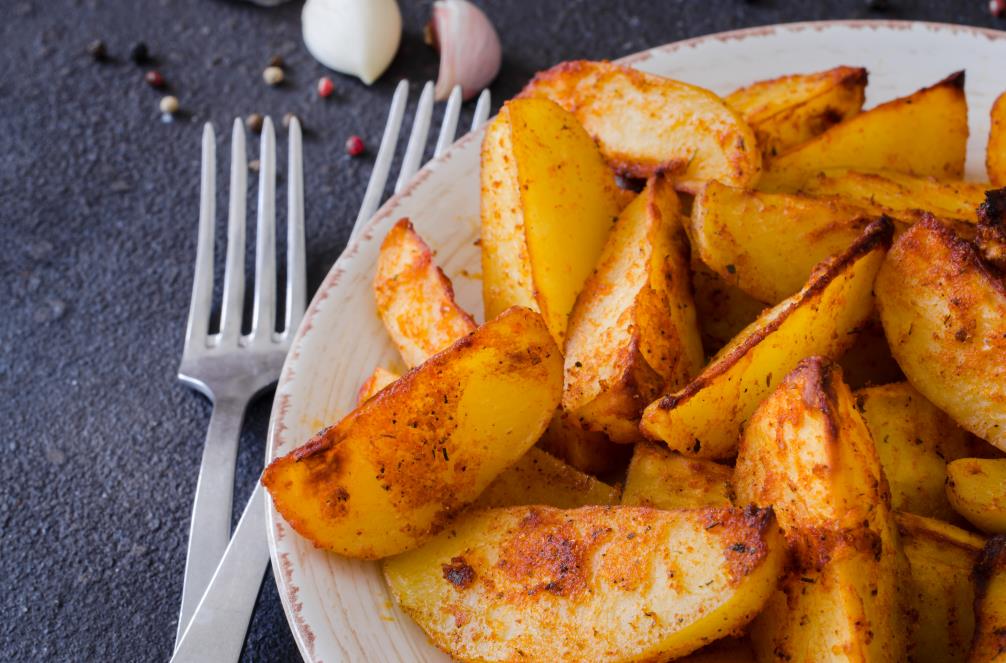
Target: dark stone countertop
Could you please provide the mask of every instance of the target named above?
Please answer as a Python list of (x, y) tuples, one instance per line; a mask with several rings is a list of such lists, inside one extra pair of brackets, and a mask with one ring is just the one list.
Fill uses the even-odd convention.
[[(189, 512), (210, 404), (175, 381), (188, 302), (195, 243), (200, 125), (213, 120), (221, 135), (236, 114), (297, 112), (309, 131), (306, 142), (307, 239), (310, 287), (316, 287), (343, 247), (369, 175), (372, 158), (348, 159), (344, 141), (355, 132), (376, 150), (392, 88), (401, 76), (417, 82), (436, 76), (437, 58), (420, 36), (431, 3), (401, 0), (406, 35), (391, 70), (373, 87), (336, 75), (337, 93), (320, 101), (313, 85), (324, 69), (309, 57), (300, 40), (299, 1), (273, 9), (217, 0), (2, 0), (0, 69), (0, 291), (7, 310), (0, 318), (0, 421), (3, 425), (0, 495), (0, 661), (166, 661), (171, 653), (181, 586)], [(890, 0), (884, 13), (869, 10), (863, 0), (793, 1), (503, 0), (482, 3), (498, 28), (504, 47), (504, 67), (493, 89), (496, 103), (516, 92), (534, 71), (569, 58), (612, 58), (670, 41), (735, 28), (788, 21), (845, 18), (908, 18), (998, 27), (984, 0)], [(271, 575), (263, 586), (243, 656), (244, 660), (295, 660), (297, 655)], [(250, 408), (241, 444), (235, 502), (235, 518), (261, 467), (269, 407), (265, 398)], [(188, 116), (169, 125), (159, 121), (158, 98), (126, 55), (133, 41), (145, 40)], [(274, 90), (261, 83), (261, 70), (275, 53), (286, 58), (288, 83)], [(85, 55), (86, 44), (98, 37), (107, 43), (113, 60), (99, 66)]]

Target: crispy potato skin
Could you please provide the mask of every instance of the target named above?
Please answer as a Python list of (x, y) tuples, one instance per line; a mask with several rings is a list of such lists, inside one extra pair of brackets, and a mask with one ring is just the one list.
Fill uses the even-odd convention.
[(1002, 93), (995, 101), (990, 112), (990, 130), (986, 152), (986, 170), (990, 181), (996, 187), (1006, 186), (1006, 93)]
[(1001, 535), (989, 539), (982, 551), (975, 565), (973, 574), (975, 587), (975, 610), (976, 624), (974, 641), (968, 659), (968, 663), (1003, 663), (1006, 659), (1006, 536)]
[(757, 408), (744, 429), (733, 478), (737, 502), (773, 507), (794, 556), (795, 569), (750, 631), (759, 660), (792, 660), (905, 661), (907, 626), (898, 587), (907, 577), (907, 568), (891, 509), (890, 495), (871, 436), (836, 365), (821, 357), (811, 357), (802, 361)]
[(1006, 459), (960, 458), (948, 464), (946, 468), (946, 496), (955, 511), (981, 530), (994, 534), (1006, 534)]
[(749, 325), (754, 322), (767, 307), (765, 303), (757, 300), (725, 280), (703, 263), (697, 255), (698, 251), (692, 251), (691, 270), (694, 298), (703, 346), (708, 356), (712, 356)]
[(901, 591), (907, 594), (909, 607), (918, 614), (917, 626), (913, 631), (912, 662), (917, 663), (964, 663), (974, 632), (974, 592), (970, 577), (972, 568), (985, 542), (981, 537), (938, 520), (898, 512), (896, 520), (901, 540), (911, 571), (911, 583)]
[(868, 77), (866, 68), (840, 66), (829, 70), (807, 74), (788, 75), (758, 82), (735, 91), (723, 100), (739, 113), (755, 132), (763, 157), (766, 161), (792, 147), (807, 141), (835, 125), (859, 113), (863, 105)]
[(713, 506), (723, 507), (732, 505), (731, 468), (708, 460), (685, 457), (649, 442), (641, 442), (635, 445), (633, 456), (628, 469), (621, 504), (629, 506), (648, 506), (664, 510), (697, 508)]
[(760, 609), (783, 570), (785, 546), (770, 510), (714, 508), (686, 511), (662, 511), (641, 507), (586, 507), (574, 510), (558, 510), (545, 507), (516, 507), (468, 514), (421, 549), (385, 561), (385, 575), (398, 602), (422, 626), (434, 643), (460, 661), (657, 661), (683, 656), (744, 626)]
[(957, 516), (947, 499), (944, 486), (948, 462), (967, 456), (972, 448), (970, 435), (962, 429), (947, 415), (927, 400), (906, 382), (859, 389), (855, 393), (856, 408), (864, 418), (870, 431), (891, 490), (893, 507), (898, 510), (949, 521), (957, 520)]
[(404, 217), (394, 225), (382, 243), (378, 259), (374, 290), (378, 313), (404, 361), (410, 367), (420, 364), (428, 357), (448, 346), (459, 338), (475, 330), (476, 324), (472, 317), (456, 304), (452, 285), (441, 269), (434, 264), (432, 251), (415, 231), (410, 221)]
[(774, 304), (799, 291), (817, 263), (848, 248), (875, 218), (862, 208), (845, 202), (836, 197), (819, 198), (793, 194), (775, 194), (737, 188), (713, 181), (706, 184), (694, 201), (689, 227), (689, 235), (703, 262), (718, 273), (723, 279), (758, 300)]
[(671, 449), (687, 455), (711, 458), (728, 458), (735, 453), (742, 424), (754, 411), (760, 401), (806, 356), (816, 354), (837, 357), (855, 340), (855, 333), (873, 310), (872, 284), (893, 234), (892, 224), (885, 219), (872, 223), (846, 251), (816, 267), (808, 282), (799, 293), (768, 310), (717, 354), (703, 372), (683, 389), (664, 396), (647, 406), (641, 421), (641, 430), (648, 438), (665, 441)]
[(347, 556), (372, 559), (395, 554), (414, 547), (443, 527), (451, 516), (476, 498), (504, 469), (516, 462), (543, 432), (561, 397), (562, 357), (538, 313), (514, 307), (433, 357), (369, 400), (336, 425), (325, 430), (294, 451), (271, 462), (261, 480), (270, 493), (277, 509), (294, 529), (318, 546)]
[(572, 421), (568, 414), (560, 409), (553, 418), (538, 443), (539, 448), (561, 459), (582, 472), (605, 477), (617, 475), (625, 469), (632, 454), (632, 446), (614, 443), (603, 433), (585, 430)]
[(690, 285), (688, 244), (680, 220), (680, 207), (674, 189), (665, 177), (652, 177), (644, 191), (623, 211), (612, 230), (593, 274), (587, 281), (571, 314), (565, 349), (563, 407), (582, 428), (605, 433), (613, 442), (632, 443), (641, 438), (637, 425), (643, 408), (666, 388), (682, 387), (701, 369), (704, 358)]
[(862, 170), (886, 169), (922, 176), (960, 180), (963, 174), (968, 133), (966, 99), (964, 93), (964, 72), (957, 72), (943, 81), (905, 97), (890, 101), (840, 123), (816, 137), (783, 153), (770, 161), (759, 184), (762, 189), (773, 191), (791, 191), (799, 187), (812, 173), (833, 168), (850, 168)]
[(638, 178), (647, 178), (662, 171), (671, 175), (678, 189), (694, 193), (701, 183), (713, 179), (738, 186), (753, 185), (761, 171), (761, 156), (754, 133), (739, 115), (714, 94), (704, 89), (608, 62), (569, 61), (537, 74), (519, 96), (523, 98), (549, 98), (572, 112), (597, 143), (608, 162), (621, 174)]
[(619, 503), (620, 490), (578, 470), (540, 449), (532, 447), (513, 465), (501, 473), (486, 489), (472, 505), (471, 509), (479, 509), (526, 505), (541, 505), (567, 509), (590, 505), (613, 505)]
[(914, 387), (938, 407), (952, 416), (960, 425), (1002, 449), (1006, 449), (1006, 289), (1001, 278), (989, 272), (974, 246), (935, 220), (927, 219), (912, 227), (897, 239), (877, 278), (875, 287), (880, 318), (893, 355)]
[(377, 367), (369, 377), (364, 382), (358, 390), (357, 401), (356, 405), (358, 407), (392, 383), (398, 380), (401, 376), (398, 374), (382, 367)]

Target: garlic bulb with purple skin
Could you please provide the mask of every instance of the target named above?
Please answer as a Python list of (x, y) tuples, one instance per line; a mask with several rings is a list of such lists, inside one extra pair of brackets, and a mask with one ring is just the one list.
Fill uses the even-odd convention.
[(455, 85), (461, 85), (464, 100), (470, 99), (491, 83), (498, 73), (501, 65), (501, 45), (497, 32), (483, 11), (467, 0), (438, 0), (433, 3), (431, 20), (427, 26), (426, 39), (440, 53), (440, 63), (438, 77), (435, 87), (435, 98), (440, 101), (446, 99)]
[(396, 0), (307, 0), (302, 11), (302, 29), (304, 42), (311, 55), (323, 65), (338, 72), (356, 76), (367, 85), (373, 83), (387, 68), (397, 52), (402, 32), (402, 19)]

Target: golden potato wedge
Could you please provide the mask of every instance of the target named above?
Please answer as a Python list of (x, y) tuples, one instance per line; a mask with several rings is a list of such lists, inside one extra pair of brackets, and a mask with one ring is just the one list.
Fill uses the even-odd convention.
[(897, 239), (877, 277), (875, 287), (878, 311), (892, 352), (913, 387), (965, 428), (1006, 451), (1006, 287), (1000, 277), (992, 275), (974, 246), (934, 219), (928, 218), (915, 225)]
[(620, 490), (578, 470), (540, 449), (532, 447), (514, 464), (505, 470), (492, 482), (471, 506), (475, 509), (528, 505), (541, 505), (559, 508), (574, 508), (590, 505), (611, 505), (619, 503)]
[(632, 443), (641, 438), (637, 423), (644, 407), (666, 388), (682, 388), (705, 363), (689, 279), (689, 248), (680, 220), (680, 205), (671, 183), (662, 176), (655, 176), (616, 221), (593, 274), (588, 279), (571, 314), (565, 346), (565, 375), (562, 407), (581, 428), (605, 433), (613, 442)]
[(861, 170), (885, 169), (922, 176), (960, 180), (963, 175), (968, 130), (966, 101), (964, 91), (964, 72), (959, 72), (932, 86), (873, 108), (835, 126), (816, 137), (777, 156), (767, 165), (758, 187), (772, 191), (794, 190), (816, 172), (834, 168), (849, 168)]
[(652, 439), (665, 441), (671, 449), (687, 455), (711, 458), (726, 458), (735, 454), (741, 427), (763, 398), (805, 357), (816, 354), (837, 357), (855, 340), (855, 334), (873, 310), (872, 284), (891, 240), (893, 229), (890, 221), (883, 219), (870, 225), (845, 252), (819, 265), (801, 291), (767, 311), (722, 349), (698, 377), (680, 391), (668, 394), (647, 406), (641, 421), (641, 431)]
[(892, 504), (895, 509), (949, 521), (956, 520), (956, 514), (947, 499), (944, 487), (948, 462), (967, 456), (971, 448), (970, 435), (920, 394), (907, 382), (863, 388), (855, 393), (856, 407), (865, 420), (872, 436), (892, 493)]
[(990, 112), (990, 131), (986, 151), (986, 171), (992, 185), (996, 187), (1006, 186), (1006, 93), (1002, 93), (995, 101)]
[(731, 468), (708, 460), (685, 457), (649, 442), (641, 442), (635, 445), (633, 456), (628, 469), (621, 504), (631, 506), (648, 506), (660, 509), (685, 509), (712, 506), (728, 506), (732, 505)]
[(743, 430), (733, 480), (737, 503), (772, 506), (794, 555), (795, 571), (750, 631), (760, 660), (820, 661), (825, 660), (904, 661), (907, 626), (897, 588), (908, 573), (891, 510), (890, 495), (872, 439), (837, 366), (824, 357), (805, 358), (758, 407)]
[(972, 568), (984, 543), (981, 537), (938, 520), (898, 512), (896, 519), (901, 540), (911, 571), (911, 583), (901, 591), (908, 593), (908, 606), (918, 614), (917, 626), (913, 633), (912, 660), (916, 663), (964, 663), (974, 632), (974, 592), (970, 576)]
[(1001, 535), (989, 539), (979, 556), (973, 572), (975, 589), (975, 635), (970, 653), (967, 659), (969, 663), (1006, 663), (1006, 537)]
[(333, 427), (327, 428), (296, 450), (271, 462), (261, 478), (277, 509), (296, 531), (319, 547), (352, 557), (375, 559), (415, 547), (446, 524), (450, 517), (476, 498), (506, 468), (516, 462), (542, 433), (561, 399), (562, 361), (559, 351), (539, 314), (514, 307), (433, 357), (378, 394)]
[(460, 661), (626, 661), (663, 660), (683, 656), (742, 627), (756, 615), (775, 586), (784, 566), (785, 546), (770, 510), (713, 508), (684, 511), (664, 511), (642, 507), (586, 507), (574, 510), (559, 510), (546, 507), (516, 507), (468, 514), (420, 549), (387, 560), (383, 567), (394, 597), (441, 649)]
[(704, 349), (709, 356), (713, 355), (750, 324), (767, 308), (766, 304), (757, 300), (726, 281), (702, 262), (697, 255), (697, 251), (692, 251), (691, 270), (695, 306)]
[(713, 181), (706, 184), (694, 201), (689, 226), (693, 249), (697, 249), (702, 261), (728, 282), (760, 301), (776, 303), (799, 291), (817, 263), (848, 248), (874, 219), (862, 208), (844, 202), (836, 197), (818, 198), (794, 194), (776, 194), (735, 188)]
[(868, 75), (865, 68), (839, 66), (829, 70), (807, 74), (788, 75), (773, 79), (760, 81), (735, 91), (723, 99), (727, 105), (739, 112), (754, 131), (764, 159), (768, 159), (796, 145), (803, 143), (820, 134), (832, 126), (859, 113), (864, 101)]
[(557, 342), (562, 346), (571, 309), (586, 279), (592, 272), (623, 200), (611, 170), (607, 167), (594, 143), (572, 115), (547, 99), (524, 99), (507, 102), (484, 139), (482, 173), (482, 258), (486, 317), (514, 304), (539, 309)]
[(850, 388), (857, 389), (868, 386), (904, 381), (905, 376), (891, 354), (882, 326), (877, 318), (873, 317), (860, 327), (855, 343), (840, 357), (839, 363), (843, 370), (844, 379)]
[(946, 496), (955, 511), (981, 530), (994, 534), (1006, 534), (1006, 459), (960, 458), (949, 463), (946, 467)]
[(456, 304), (451, 282), (433, 261), (433, 253), (415, 230), (408, 218), (402, 218), (391, 228), (381, 245), (374, 284), (375, 299), (379, 316), (406, 364), (410, 367), (417, 365), (463, 336), (474, 331), (476, 324), (472, 317)]
[(714, 94), (702, 88), (608, 62), (573, 61), (562, 63), (536, 75), (519, 96), (526, 98), (549, 98), (572, 112), (597, 143), (608, 162), (621, 174), (645, 179), (659, 172), (669, 173), (679, 189), (693, 193), (703, 182), (713, 179), (737, 186), (753, 185), (761, 170), (761, 156), (754, 133), (739, 115)]
[(382, 367), (377, 367), (374, 371), (361, 386), (358, 391), (356, 407), (358, 407), (389, 385), (402, 377), (398, 374)]
[(571, 421), (568, 414), (560, 410), (555, 415), (538, 443), (541, 449), (561, 459), (582, 472), (603, 477), (610, 477), (624, 471), (632, 454), (632, 446), (614, 443), (603, 433), (584, 430)]

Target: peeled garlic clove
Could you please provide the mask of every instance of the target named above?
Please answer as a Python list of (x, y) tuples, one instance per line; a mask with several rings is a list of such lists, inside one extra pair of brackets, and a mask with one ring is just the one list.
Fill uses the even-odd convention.
[(402, 25), (401, 15), (396, 0), (307, 0), (302, 12), (302, 28), (305, 45), (314, 58), (327, 67), (339, 72), (359, 77), (365, 84), (370, 85), (384, 72), (396, 54), (401, 39)]
[(463, 98), (467, 100), (476, 95), (496, 77), (501, 65), (501, 44), (497, 33), (487, 17), (479, 8), (466, 0), (438, 0), (433, 4), (431, 20), (427, 27), (429, 39), (440, 54), (440, 67), (435, 89), (436, 100), (445, 100), (455, 85), (461, 85)]

